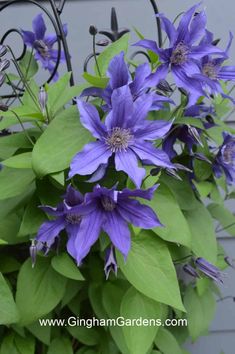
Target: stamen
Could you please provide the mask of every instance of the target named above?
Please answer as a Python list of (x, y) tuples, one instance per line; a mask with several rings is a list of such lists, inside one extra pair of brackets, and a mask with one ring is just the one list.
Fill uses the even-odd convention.
[(116, 208), (116, 204), (115, 203), (111, 198), (107, 196), (103, 196), (101, 199), (101, 203), (103, 207), (105, 210), (106, 211), (112, 211)]
[(229, 164), (233, 166), (235, 165), (235, 140), (229, 142), (222, 147), (221, 152), (223, 158), (223, 162), (226, 164)]
[(189, 52), (189, 50), (187, 46), (184, 43), (180, 42), (173, 51), (170, 60), (171, 64), (180, 65), (184, 64), (187, 60), (187, 56)]
[(81, 221), (82, 217), (78, 214), (74, 214), (70, 213), (72, 214), (67, 214), (66, 217), (66, 221), (71, 224), (76, 225), (74, 224), (79, 224)]
[(202, 70), (203, 74), (213, 80), (216, 80), (217, 78), (217, 69), (215, 65), (214, 64), (210, 62), (211, 63), (208, 63), (204, 65)]
[(110, 148), (113, 153), (123, 150), (125, 150), (128, 148), (129, 144), (133, 138), (133, 135), (131, 135), (130, 131), (131, 130), (118, 127), (116, 127), (112, 129), (110, 134), (109, 135), (106, 139), (106, 143)]
[(49, 48), (46, 43), (42, 40), (35, 40), (34, 45), (35, 47), (44, 58), (48, 58), (50, 57)]

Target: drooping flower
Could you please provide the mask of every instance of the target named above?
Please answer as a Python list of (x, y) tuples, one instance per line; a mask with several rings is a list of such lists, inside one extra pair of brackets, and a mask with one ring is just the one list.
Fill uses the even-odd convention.
[(83, 203), (84, 199), (82, 194), (69, 185), (66, 194), (62, 203), (61, 203), (55, 208), (48, 206), (43, 206), (40, 208), (50, 215), (56, 217), (56, 219), (47, 221), (42, 224), (37, 234), (36, 241), (40, 243), (45, 245), (48, 250), (52, 247), (57, 240), (61, 231), (66, 230), (68, 237), (67, 249), (70, 254), (75, 258), (74, 247), (73, 249), (74, 242), (79, 231), (82, 217), (88, 213), (92, 210), (92, 206), (85, 206)]
[[(127, 258), (131, 244), (130, 231), (128, 227), (129, 223), (141, 228), (148, 229), (158, 226), (162, 226), (156, 215), (150, 207), (142, 204), (132, 197), (137, 197), (150, 200), (158, 186), (157, 185), (147, 190), (142, 190), (138, 189), (134, 190), (125, 189), (122, 191), (118, 191), (114, 188), (110, 189), (98, 186), (94, 187), (93, 192), (87, 193), (84, 198), (77, 190), (69, 186), (63, 202), (59, 204), (57, 208), (47, 206), (41, 207), (45, 212), (56, 217), (55, 220), (46, 221), (40, 228), (37, 235), (36, 240), (50, 248), (55, 242), (58, 237), (60, 232), (65, 229), (68, 235), (67, 249), (69, 254), (74, 258), (79, 265), (84, 258), (89, 252), (91, 247), (97, 240), (102, 230), (107, 233), (110, 238), (113, 245)], [(109, 266), (111, 263), (111, 258), (109, 258)]]
[[(119, 53), (121, 54), (115, 56), (110, 62), (106, 75), (109, 79), (109, 83), (105, 89), (95, 87), (91, 87), (86, 89), (82, 92), (81, 97), (86, 96), (93, 96), (102, 98), (106, 104), (103, 108), (106, 110), (112, 108), (112, 94), (114, 90), (123, 86), (128, 85), (134, 100), (142, 94), (146, 93), (147, 89), (148, 89), (155, 85), (155, 80), (157, 84), (157, 80), (152, 77), (150, 66), (146, 63), (141, 65), (136, 68), (134, 79), (132, 80), (129, 70), (124, 58), (124, 52)], [(174, 103), (168, 97), (151, 92), (153, 96), (153, 105), (152, 109), (156, 110), (164, 108), (164, 103)]]
[[(58, 39), (56, 34), (50, 34), (46, 35), (46, 30), (47, 30), (42, 14), (38, 14), (32, 21), (33, 32), (29, 31), (21, 30), (23, 37), (24, 43), (29, 46), (35, 50), (35, 60), (40, 61), (44, 69), (50, 71), (48, 72), (53, 73), (59, 54), (58, 50), (53, 48), (54, 44), (56, 43)], [(60, 58), (60, 62), (63, 62), (65, 59), (65, 55), (63, 51), (61, 51)], [(63, 30), (66, 37), (67, 35), (67, 25), (63, 25)], [(58, 79), (58, 73), (55, 73), (54, 80)]]
[(106, 170), (109, 158), (113, 155), (117, 171), (123, 171), (127, 174), (137, 187), (140, 187), (145, 174), (145, 169), (138, 166), (138, 160), (148, 164), (164, 167), (174, 168), (165, 152), (160, 149), (155, 148), (151, 141), (161, 138), (168, 132), (171, 127), (171, 122), (158, 120), (152, 121), (145, 119), (152, 105), (152, 96), (147, 95), (141, 95), (134, 103), (129, 86), (124, 86), (115, 90), (112, 95), (112, 109), (107, 116), (104, 123), (101, 122), (99, 115), (95, 107), (90, 104), (78, 101), (78, 108), (80, 112), (80, 119), (84, 127), (88, 129), (97, 140), (86, 145), (83, 150), (76, 155), (73, 159), (70, 166), (69, 179), (77, 174), (82, 175), (90, 175), (99, 169), (99, 178), (103, 177)]
[[(228, 81), (235, 80), (235, 66), (231, 66), (223, 65), (226, 60), (228, 59), (229, 55), (229, 50), (231, 46), (233, 37), (232, 33), (230, 33), (230, 37), (229, 42), (226, 49), (223, 53), (223, 57), (215, 58), (209, 54), (201, 58), (200, 68), (201, 72), (194, 75), (194, 77), (198, 78), (203, 83), (203, 87), (205, 94), (210, 93), (208, 94), (214, 95), (221, 94), (224, 98), (228, 98), (235, 102), (231, 97), (225, 94), (221, 85), (221, 80)], [(213, 41), (213, 34), (206, 30), (206, 34), (201, 42), (202, 45), (212, 45)]]
[(235, 182), (235, 136), (232, 135), (228, 133), (224, 132), (223, 134), (224, 140), (222, 145), (219, 150), (217, 154), (213, 165), (213, 169), (215, 174), (217, 178), (221, 177), (223, 172), (224, 172), (228, 184), (231, 184)]
[(198, 98), (204, 95), (200, 81), (197, 77), (193, 77), (194, 74), (200, 74), (200, 59), (206, 55), (215, 54), (221, 54), (221, 51), (210, 43), (201, 43), (197, 46), (197, 42), (202, 38), (205, 33), (206, 27), (206, 15), (204, 11), (196, 14), (195, 13), (200, 4), (197, 4), (188, 10), (182, 17), (177, 30), (173, 23), (163, 15), (159, 15), (161, 20), (163, 30), (165, 31), (169, 40), (169, 48), (165, 49), (159, 48), (156, 42), (151, 40), (142, 40), (135, 44), (157, 53), (162, 64), (157, 69), (154, 75), (160, 80), (166, 78), (169, 68), (174, 78), (177, 87), (185, 89), (189, 95), (189, 99), (188, 106), (195, 104)]
[(195, 261), (195, 263), (198, 269), (204, 274), (217, 282), (219, 282), (223, 283), (221, 271), (215, 266), (210, 263), (203, 258), (197, 258)]
[(101, 231), (102, 230), (107, 233), (114, 247), (118, 249), (123, 255), (126, 258), (130, 250), (131, 244), (130, 229), (129, 231), (128, 223), (144, 229), (150, 229), (157, 226), (162, 226), (162, 225), (156, 215), (150, 207), (146, 205), (143, 205), (138, 201), (132, 198), (136, 197), (151, 200), (155, 191), (158, 186), (155, 186), (147, 190), (142, 190), (138, 189), (134, 190), (125, 189), (121, 191), (117, 191), (115, 186), (110, 189), (97, 185), (92, 192), (85, 194), (85, 204), (90, 205), (95, 209), (82, 219), (81, 226), (74, 244), (77, 263), (79, 264), (88, 253), (91, 247), (97, 240)]
[(117, 275), (118, 268), (116, 259), (115, 254), (114, 247), (112, 246), (107, 249), (105, 260), (105, 264), (104, 271), (106, 276), (106, 280), (108, 279), (111, 271), (112, 271)]

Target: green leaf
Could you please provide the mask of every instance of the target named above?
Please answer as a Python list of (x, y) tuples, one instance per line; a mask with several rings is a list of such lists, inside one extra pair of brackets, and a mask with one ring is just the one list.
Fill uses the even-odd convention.
[(19, 231), (21, 221), (20, 217), (16, 214), (9, 214), (0, 224), (0, 232), (1, 238), (9, 244), (14, 244), (21, 243), (23, 239), (19, 239), (18, 240), (17, 235)]
[[(67, 327), (68, 332), (74, 337), (81, 343), (86, 345), (93, 346), (98, 344), (100, 340), (100, 337), (98, 332), (95, 327), (87, 328), (88, 327), (78, 326), (69, 326), (71, 327)], [(73, 318), (76, 319), (76, 318), (77, 317)]]
[(51, 343), (48, 350), (47, 354), (73, 354), (72, 342), (68, 338), (62, 337), (58, 338), (55, 338)]
[(181, 116), (179, 116), (175, 119), (174, 124), (179, 125), (190, 125), (201, 129), (205, 129), (204, 128), (202, 121), (197, 118)]
[(65, 110), (53, 120), (45, 131), (38, 140), (33, 149), (32, 160), (33, 167), (37, 175), (41, 177), (51, 173), (59, 172), (69, 167), (71, 161), (75, 154), (82, 149), (84, 145), (88, 143), (90, 139), (90, 134), (81, 124), (79, 120), (79, 115), (76, 107), (72, 107)]
[(49, 313), (61, 300), (64, 294), (66, 281), (64, 277), (55, 272), (50, 265), (50, 260), (46, 258), (42, 258), (38, 257), (35, 268), (32, 268), (31, 261), (29, 258), (22, 266), (18, 276), (16, 298), (16, 302), (20, 315), (20, 321), (22, 325), (29, 324)]
[(5, 280), (2, 274), (0, 272), (0, 325), (4, 324), (4, 325), (8, 324), (15, 323), (19, 320), (19, 316), (16, 305), (14, 301), (14, 299), (10, 289)]
[(187, 311), (188, 325), (189, 332), (192, 339), (194, 341), (200, 336), (204, 334), (208, 331), (209, 326), (214, 316), (216, 307), (216, 303), (213, 295), (210, 290), (205, 291), (202, 296), (199, 296), (196, 290), (191, 287), (188, 287), (185, 294), (184, 300), (184, 304)]
[[(103, 287), (103, 305), (110, 319), (111, 318), (115, 318), (113, 319), (120, 317), (120, 309), (122, 300), (126, 290), (122, 285), (122, 283), (116, 281), (115, 283), (109, 283), (107, 282)], [(130, 353), (127, 346), (124, 335), (121, 327), (117, 326), (112, 326), (109, 328), (112, 336), (114, 340), (121, 352), (121, 353), (126, 354), (130, 354)]]
[(18, 235), (19, 237), (36, 234), (40, 226), (45, 220), (45, 215), (43, 211), (39, 208), (40, 203), (39, 199), (34, 196), (29, 202), (25, 210)]
[(196, 178), (198, 181), (202, 181), (206, 180), (211, 176), (212, 172), (212, 166), (208, 163), (207, 162), (196, 159), (194, 161), (194, 171)]
[(235, 235), (235, 217), (231, 211), (226, 208), (223, 204), (219, 204), (213, 203), (208, 206), (208, 209), (213, 218), (219, 221), (220, 225), (222, 225), (222, 226), (226, 233), (228, 233), (233, 236)]
[(22, 123), (31, 122), (33, 123), (38, 120), (40, 121), (43, 120), (43, 116), (41, 112), (38, 112), (35, 107), (35, 110), (30, 107), (24, 105), (20, 105), (22, 106), (16, 107), (10, 111), (5, 112), (1, 112), (1, 116), (4, 118), (0, 121), (0, 130), (2, 130), (10, 127), (14, 125), (18, 125), (19, 124), (19, 120), (17, 118), (12, 112), (13, 111), (19, 116)]
[[(197, 200), (190, 184), (187, 177), (180, 181), (165, 174), (160, 179), (159, 183), (162, 184), (162, 183), (166, 185), (171, 191), (171, 192), (175, 197), (178, 203), (180, 208), (183, 210), (189, 210), (194, 208), (197, 207)], [(155, 193), (158, 193), (158, 189), (157, 192)]]
[(15, 336), (15, 345), (19, 352), (19, 354), (34, 354), (35, 352), (35, 340), (32, 336), (27, 334), (27, 338), (24, 338), (18, 335)]
[[(27, 326), (26, 328), (40, 341), (45, 344), (48, 345), (50, 344), (51, 330), (52, 327), (48, 326), (41, 326), (38, 320), (35, 322)], [(47, 315), (47, 319), (48, 318), (51, 316)]]
[(32, 148), (32, 145), (27, 138), (24, 133), (25, 132), (19, 132), (21, 133), (16, 133), (6, 136), (1, 137), (0, 142), (0, 159), (4, 160), (9, 158), (10, 157), (20, 148)]
[(87, 82), (89, 82), (92, 86), (100, 88), (105, 88), (107, 85), (109, 81), (109, 78), (104, 77), (94, 76), (86, 72), (84, 72), (83, 77)]
[(185, 211), (184, 214), (186, 218), (190, 228), (192, 236), (192, 250), (198, 257), (202, 257), (206, 259), (211, 263), (215, 263), (217, 258), (217, 247), (216, 236), (214, 231), (214, 227), (213, 220), (210, 215), (207, 209), (202, 203), (198, 202), (198, 207), (192, 210)]
[(155, 343), (159, 350), (160, 348), (161, 353), (166, 354), (182, 354), (182, 351), (175, 337), (169, 331), (162, 327), (161, 327), (158, 332), (155, 341)]
[(197, 190), (200, 195), (200, 197), (204, 198), (208, 196), (211, 192), (213, 188), (213, 184), (210, 182), (205, 181), (199, 182), (197, 182), (193, 180), (193, 184), (194, 184)]
[(72, 100), (75, 96), (80, 94), (83, 89), (82, 87), (78, 86), (74, 86), (70, 87), (69, 83), (71, 75), (71, 73), (66, 73), (65, 75), (61, 77), (58, 81), (48, 87), (48, 100), (47, 104), (49, 115), (49, 119), (53, 119), (56, 115), (65, 105), (67, 103)]
[(14, 336), (15, 335), (11, 334), (7, 336), (2, 340), (0, 354), (19, 354), (19, 352), (16, 347), (14, 341)]
[(19, 195), (27, 190), (33, 182), (35, 179), (35, 175), (31, 169), (15, 169), (6, 167), (1, 171), (0, 176), (0, 199), (5, 199), (14, 197)]
[(3, 165), (8, 167), (15, 168), (26, 169), (30, 169), (32, 166), (31, 162), (32, 158), (32, 153), (30, 152), (26, 152), (28, 153), (24, 153), (13, 156), (6, 160), (1, 162)]
[(131, 250), (128, 255), (127, 262), (125, 263), (122, 256), (118, 253), (118, 264), (129, 282), (138, 290), (145, 295), (156, 301), (169, 305), (178, 309), (184, 311), (184, 307), (181, 300), (179, 287), (174, 266), (166, 244), (151, 231), (143, 231), (138, 235), (133, 237)]
[[(100, 72), (102, 77), (105, 77), (109, 64), (113, 57), (117, 55), (122, 51), (127, 52), (128, 48), (128, 44), (130, 36), (129, 34), (126, 34), (123, 36), (118, 40), (110, 45), (97, 57), (97, 61)], [(98, 71), (95, 67), (95, 71), (98, 76)]]
[(183, 214), (174, 196), (170, 190), (165, 184), (161, 184), (155, 193), (153, 199), (149, 202), (145, 202), (155, 211), (164, 227), (156, 227), (151, 229), (164, 240), (181, 244), (190, 248), (191, 246), (191, 235), (190, 230)]
[(98, 318), (107, 318), (107, 315), (102, 302), (103, 298), (103, 293), (102, 295), (103, 289), (103, 284), (97, 283), (99, 284), (93, 283), (91, 283), (89, 287), (89, 298), (94, 312)]
[[(121, 316), (126, 319), (131, 320), (141, 318), (148, 320), (153, 319), (161, 318), (162, 314), (162, 309), (161, 304), (157, 302), (152, 300), (144, 295), (135, 290), (135, 288), (130, 288), (126, 293), (123, 298), (121, 305)], [(126, 325), (122, 327), (125, 339), (128, 347), (131, 353), (139, 354), (143, 354), (147, 353), (150, 348), (159, 328), (154, 325), (146, 325), (148, 326), (140, 325), (132, 325), (128, 326)]]
[(54, 269), (59, 273), (68, 278), (76, 280), (80, 280), (80, 281), (84, 280), (84, 278), (79, 269), (75, 264), (73, 260), (71, 259), (67, 253), (61, 253), (61, 254), (52, 258), (51, 264)]
[(0, 272), (4, 274), (7, 273), (11, 273), (16, 271), (19, 269), (21, 265), (14, 257), (7, 254), (1, 254), (0, 263)]
[(37, 73), (38, 69), (38, 65), (36, 60), (35, 60), (33, 52), (26, 51), (23, 58), (20, 61), (20, 68), (25, 80), (27, 80), (31, 78)]

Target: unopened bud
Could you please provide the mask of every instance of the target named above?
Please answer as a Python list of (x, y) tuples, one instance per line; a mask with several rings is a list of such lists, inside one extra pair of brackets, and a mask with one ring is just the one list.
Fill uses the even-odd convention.
[(93, 25), (92, 24), (89, 28), (89, 33), (94, 36), (98, 33), (98, 29)]
[(46, 92), (44, 87), (43, 86), (40, 88), (39, 97), (39, 101), (40, 107), (42, 111), (43, 114), (45, 114), (46, 106), (48, 98), (48, 96), (47, 92)]
[(33, 269), (36, 263), (37, 249), (37, 247), (35, 241), (36, 240), (32, 240), (32, 242), (30, 248), (30, 255), (32, 263), (32, 267)]
[(6, 46), (2, 45), (0, 45), (0, 57), (4, 56), (7, 52), (7, 50)]

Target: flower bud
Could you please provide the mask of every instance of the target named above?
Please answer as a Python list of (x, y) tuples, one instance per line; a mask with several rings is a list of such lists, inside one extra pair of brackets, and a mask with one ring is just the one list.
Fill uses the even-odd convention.
[(40, 88), (39, 97), (39, 101), (40, 107), (42, 111), (43, 114), (45, 114), (46, 106), (48, 98), (48, 96), (47, 92), (46, 92), (44, 87), (43, 86)]
[(32, 242), (30, 248), (30, 255), (32, 263), (32, 267), (33, 269), (36, 263), (37, 249), (37, 247), (35, 241), (36, 240), (32, 240)]
[(98, 29), (93, 25), (92, 24), (89, 28), (89, 33), (94, 36), (98, 33)]

